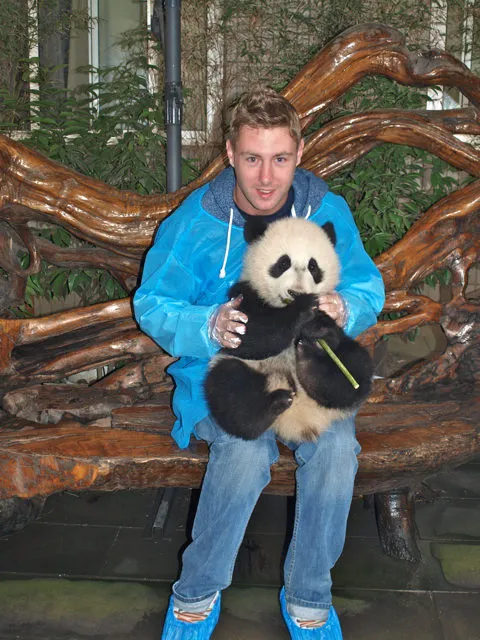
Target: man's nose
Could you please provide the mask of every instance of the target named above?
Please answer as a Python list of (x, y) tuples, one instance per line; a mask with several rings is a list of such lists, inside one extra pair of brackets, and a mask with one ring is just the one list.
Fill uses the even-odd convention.
[(271, 182), (272, 176), (272, 170), (270, 164), (271, 163), (263, 163), (261, 164), (260, 173), (260, 180), (262, 184), (267, 184)]

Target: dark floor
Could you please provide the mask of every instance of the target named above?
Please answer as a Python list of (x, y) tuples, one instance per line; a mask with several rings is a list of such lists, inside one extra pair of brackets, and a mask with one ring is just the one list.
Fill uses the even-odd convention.
[[(49, 498), (41, 518), (24, 529), (0, 539), (0, 639), (90, 640), (159, 640), (170, 584), (177, 574), (179, 553), (185, 543), (189, 517), (189, 492), (178, 492), (163, 538), (152, 536), (150, 527), (156, 491), (124, 491), (115, 493), (66, 493)], [(341, 619), (345, 640), (480, 640), (480, 457), (468, 464), (428, 479), (428, 498), (417, 501), (417, 521), (422, 561), (415, 565), (384, 556), (378, 543), (373, 511), (358, 499), (353, 503), (344, 553), (334, 570), (334, 601)], [(292, 502), (280, 497), (263, 496), (254, 514), (237, 561), (233, 586), (224, 593), (222, 616), (213, 637), (217, 640), (287, 640), (277, 603), (282, 555)]]

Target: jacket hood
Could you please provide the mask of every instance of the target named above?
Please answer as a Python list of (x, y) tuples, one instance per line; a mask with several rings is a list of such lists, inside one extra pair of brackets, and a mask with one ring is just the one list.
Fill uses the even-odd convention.
[[(235, 174), (232, 167), (228, 167), (216, 176), (211, 182), (202, 199), (202, 206), (210, 214), (223, 221), (228, 222), (233, 209), (233, 225), (244, 227), (244, 220), (233, 199), (233, 195), (235, 184)], [(294, 203), (295, 215), (299, 217), (308, 217), (317, 210), (328, 190), (328, 186), (325, 181), (306, 170), (297, 167), (294, 176), (293, 184), (294, 192)]]

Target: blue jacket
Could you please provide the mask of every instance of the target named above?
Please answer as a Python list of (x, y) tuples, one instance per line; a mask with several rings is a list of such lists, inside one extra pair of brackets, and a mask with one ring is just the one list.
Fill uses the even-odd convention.
[[(141, 284), (133, 297), (134, 313), (141, 329), (171, 355), (180, 358), (168, 368), (176, 384), (173, 399), (173, 410), (177, 418), (172, 433), (180, 448), (187, 447), (195, 425), (209, 413), (203, 393), (203, 383), (209, 360), (219, 347), (208, 338), (209, 319), (218, 306), (227, 301), (228, 290), (239, 278), (246, 244), (243, 237), (244, 220), (233, 200), (235, 181), (233, 169), (227, 168), (212, 181), (190, 194), (171, 216), (161, 223), (152, 246), (147, 254)], [(337, 291), (343, 296), (348, 308), (347, 333), (354, 337), (376, 323), (376, 318), (384, 303), (384, 288), (380, 273), (364, 249), (352, 215), (344, 199), (330, 192), (325, 182), (307, 170), (297, 169), (293, 180), (294, 194), (293, 216), (306, 217), (322, 226), (328, 220), (334, 224), (337, 240), (336, 249), (341, 261), (341, 279)]]

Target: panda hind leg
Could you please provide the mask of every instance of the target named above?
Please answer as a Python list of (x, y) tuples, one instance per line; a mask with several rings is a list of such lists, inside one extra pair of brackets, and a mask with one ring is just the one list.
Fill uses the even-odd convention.
[(221, 428), (229, 434), (247, 440), (254, 440), (268, 429), (279, 415), (289, 408), (293, 400), (293, 391), (289, 389), (278, 389), (272, 392), (268, 392), (266, 376), (254, 370), (239, 359), (223, 359), (209, 371), (206, 381), (205, 388), (207, 401), (212, 415)]
[(354, 387), (344, 374), (320, 347), (309, 341), (299, 343), (296, 350), (297, 362), (297, 374), (301, 384), (309, 396), (314, 399), (317, 403), (330, 408), (351, 409), (360, 405), (366, 398), (370, 391), (373, 372), (373, 365), (367, 350), (346, 335), (335, 350), (336, 355), (360, 386)]

